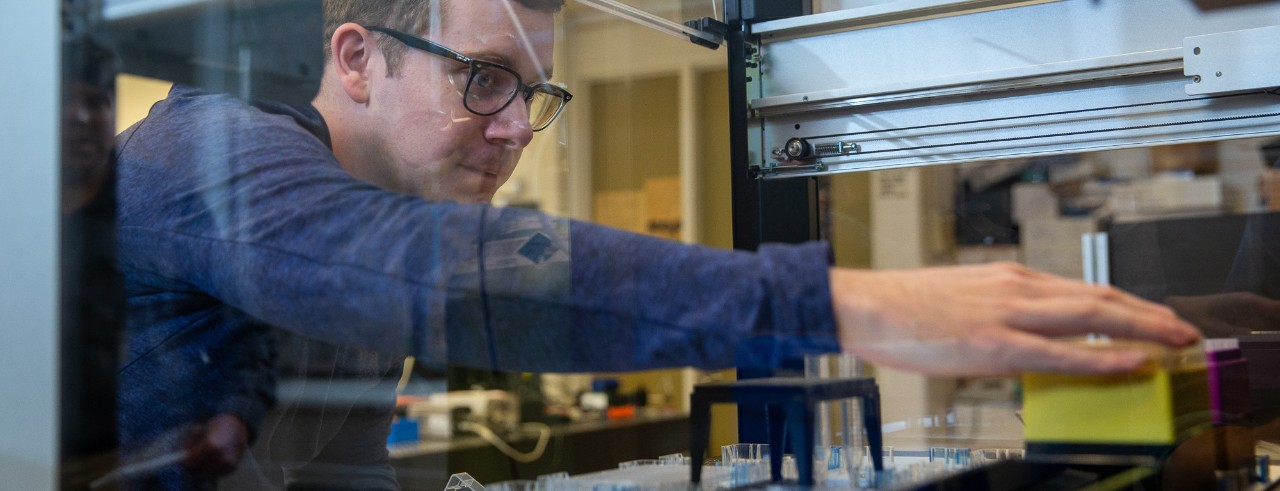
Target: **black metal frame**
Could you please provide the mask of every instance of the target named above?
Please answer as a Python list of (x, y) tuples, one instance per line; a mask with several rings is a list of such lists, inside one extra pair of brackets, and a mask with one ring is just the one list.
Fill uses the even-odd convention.
[(748, 139), (760, 137), (749, 133), (748, 101), (753, 94), (748, 94), (748, 65), (758, 46), (752, 39), (750, 30), (753, 23), (808, 14), (812, 12), (811, 0), (723, 0), (725, 18), (729, 28), (726, 38), (727, 43), (730, 105), (730, 124), (732, 180), (733, 241), (735, 249), (754, 250), (766, 242), (802, 242), (818, 238), (816, 180), (812, 178), (759, 180), (751, 168)]
[[(812, 0), (723, 0), (723, 7), (728, 28), (726, 39), (729, 84), (732, 212), (733, 244), (735, 249), (755, 250), (765, 242), (799, 243), (819, 238), (816, 180), (812, 178), (760, 180), (752, 168), (749, 139), (762, 137), (751, 133), (748, 108), (750, 98), (761, 94), (749, 94), (749, 68), (756, 68), (752, 59), (759, 48), (751, 33), (751, 25), (756, 22), (804, 15), (812, 12)], [(739, 407), (739, 442), (767, 442), (767, 416), (763, 408)], [(736, 376), (741, 380), (774, 376), (778, 373), (740, 369)], [(802, 372), (803, 366), (783, 367), (789, 371)]]

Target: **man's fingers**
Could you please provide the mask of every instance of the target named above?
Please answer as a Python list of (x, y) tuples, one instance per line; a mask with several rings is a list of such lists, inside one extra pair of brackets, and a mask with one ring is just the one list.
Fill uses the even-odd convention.
[(247, 429), (238, 417), (230, 414), (223, 414), (214, 417), (205, 424), (195, 428), (189, 437), (183, 464), (192, 474), (206, 478), (217, 478), (232, 472), (239, 463), (247, 446)]
[(1035, 334), (1007, 329), (995, 329), (985, 334), (963, 338), (881, 342), (861, 345), (857, 354), (870, 362), (937, 376), (1015, 376), (1025, 372), (1043, 372), (1089, 374), (1121, 373), (1137, 369), (1147, 359), (1143, 353), (1078, 345), (1047, 339)]
[(1024, 372), (1046, 372), (1076, 374), (1113, 374), (1129, 372), (1137, 369), (1147, 360), (1146, 355), (1136, 351), (1101, 349), (1050, 340), (1029, 334), (1020, 333), (1008, 338), (1009, 348), (1004, 364), (1008, 375)]
[(183, 460), (183, 466), (191, 473), (198, 476), (207, 476), (212, 474), (211, 467), (211, 459), (210, 454), (212, 451), (202, 439), (185, 448), (185, 456)]
[[(966, 376), (1013, 375), (1028, 371), (1079, 373), (1115, 373), (1136, 369), (1143, 363), (1144, 354), (1068, 344), (1048, 338), (1097, 334), (1152, 342), (1177, 347), (1193, 344), (1200, 334), (1167, 307), (1151, 303), (1114, 288), (1089, 285), (1010, 264), (988, 265), (895, 272), (857, 272), (863, 278), (852, 278), (853, 273), (833, 270), (832, 287), (841, 333), (841, 346), (871, 362), (936, 375)], [(836, 292), (864, 301), (851, 301)]]
[(1104, 334), (1118, 337), (1152, 341), (1173, 346), (1183, 346), (1193, 343), (1198, 337), (1198, 333), (1192, 325), (1178, 318), (1166, 309), (1155, 309), (1138, 306), (1122, 301), (1113, 301), (1095, 296), (1082, 295), (1019, 300), (1015, 302), (1007, 320), (1012, 325), (1022, 330), (1053, 337), (1093, 334)]
[(240, 459), (226, 449), (213, 446), (204, 441), (195, 446), (188, 448), (186, 452), (186, 457), (183, 462), (188, 471), (195, 475), (207, 478), (216, 478), (227, 474), (234, 470)]

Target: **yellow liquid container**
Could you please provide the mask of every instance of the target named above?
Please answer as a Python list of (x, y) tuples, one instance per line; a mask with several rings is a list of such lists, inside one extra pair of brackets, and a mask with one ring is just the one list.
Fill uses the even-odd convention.
[(1179, 350), (1148, 343), (1128, 341), (1103, 340), (1071, 341), (1099, 349), (1139, 350), (1147, 354), (1149, 361), (1139, 370), (1125, 375), (1091, 376), (1032, 373), (1023, 376), (1023, 414), (1027, 445), (1046, 444), (1082, 449), (1094, 446), (1171, 446), (1211, 424), (1205, 354), (1201, 345)]

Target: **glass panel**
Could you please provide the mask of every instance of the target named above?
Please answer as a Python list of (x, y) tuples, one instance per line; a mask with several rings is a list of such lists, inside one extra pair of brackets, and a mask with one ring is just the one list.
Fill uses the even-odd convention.
[[(879, 6), (891, 6), (895, 3), (917, 8), (923, 5), (930, 7), (948, 4), (964, 4), (966, 0), (932, 0), (926, 4), (921, 2), (908, 0), (812, 0), (813, 13), (820, 13), (857, 8)], [(1019, 3), (1018, 0), (1009, 0), (1003, 3), (1010, 4), (1014, 4)]]
[(817, 13), (827, 12), (848, 9), (888, 4), (902, 0), (814, 0), (813, 11)]
[[(706, 455), (733, 443), (719, 463), (690, 458), (693, 385), (732, 380), (736, 373), (783, 373), (806, 356), (837, 351), (827, 259), (845, 268), (887, 270), (1008, 261), (1068, 277), (1101, 279), (1172, 308), (1213, 337), (1235, 336), (1253, 389), (1222, 389), (1238, 397), (1180, 422), (1222, 417), (1226, 440), (1274, 453), (1274, 333), (1274, 298), (1272, 218), (1280, 204), (1270, 140), (1240, 140), (823, 176), (816, 180), (816, 203), (785, 203), (808, 212), (828, 244), (771, 246), (756, 253), (731, 252), (732, 201), (759, 183), (732, 188), (730, 116), (726, 47), (713, 51), (572, 2), (532, 0), (170, 2), (69, 0), (62, 94), (61, 287), (63, 359), (76, 364), (60, 384), (64, 406), (82, 408), (61, 426), (67, 487), (440, 489), (502, 483), (513, 488), (684, 482), (692, 465), (705, 467), (707, 483), (747, 484), (764, 476), (765, 455), (777, 457), (782, 472), (870, 486), (872, 429), (884, 431), (883, 455), (902, 483), (936, 479), (968, 466), (1021, 457), (1039, 439), (1024, 417), (1019, 380), (923, 377), (873, 364), (861, 374), (875, 375), (882, 393), (881, 425), (858, 424), (848, 399), (824, 407), (827, 427), (868, 429), (868, 435), (815, 435), (817, 467), (799, 466), (795, 443), (765, 452), (760, 441), (739, 441), (739, 418), (732, 407), (716, 406)], [(465, 107), (470, 64), (367, 29), (375, 26), (405, 31), (476, 60), (510, 68), (528, 84), (558, 84), (576, 95), (545, 131), (534, 133), (528, 105), (514, 103), (490, 115)], [(675, 23), (725, 13), (718, 1), (624, 1)], [(924, 334), (901, 359), (931, 360)], [(818, 12), (887, 2), (813, 2)], [(1110, 242), (1088, 250), (1080, 232), (1107, 232)], [(751, 58), (750, 71), (768, 84), (781, 78)], [(1243, 453), (1229, 453), (1227, 474), (1239, 471)], [(910, 305), (895, 313), (908, 316), (931, 305)], [(742, 427), (764, 424), (744, 411)]]
[(112, 154), (116, 117), (113, 93), (119, 60), (97, 25), (99, 18), (89, 2), (62, 2), (61, 62), (62, 66), (60, 134), (59, 267), (60, 379), (60, 486), (85, 488), (118, 468), (117, 445), (116, 369), (121, 360), (119, 353), (124, 336), (124, 300), (121, 277), (116, 268), (116, 162)]
[[(1169, 381), (1163, 396), (1131, 397), (1121, 406), (1091, 407), (1105, 392), (1097, 387), (1076, 393), (1070, 408), (1055, 412), (1054, 418), (1074, 418), (1067, 433), (1074, 442), (1045, 441), (1058, 421), (1045, 421), (1044, 406), (1029, 402), (1046, 394), (1035, 380), (930, 378), (878, 366), (871, 369), (885, 393), (882, 407), (886, 445), (893, 446), (897, 465), (955, 465), (947, 455), (965, 451), (970, 463), (1039, 452), (1035, 459), (1065, 457), (1045, 450), (1047, 444), (1091, 442), (1090, 453), (1107, 454), (1112, 436), (1097, 430), (1118, 421), (1130, 428), (1161, 420), (1167, 432), (1198, 420), (1200, 426), (1169, 442), (1173, 460), (1166, 466), (1185, 465), (1181, 478), (1204, 486), (1254, 472), (1255, 457), (1274, 456), (1276, 436), (1275, 375), (1260, 368), (1274, 366), (1277, 303), (1275, 229), (1280, 205), (1272, 194), (1278, 145), (1274, 138), (1256, 138), (963, 164), (830, 175), (819, 179), (823, 236), (832, 241), (837, 265), (883, 269), (970, 265), (1007, 261), (1073, 279), (1092, 278), (1170, 307), (1201, 330), (1209, 353), (1207, 402), (1204, 382)], [(1193, 470), (1187, 460), (1193, 452), (1216, 456), (1217, 477), (1203, 469)], [(1175, 413), (1156, 417), (1153, 409), (1172, 402)], [(1106, 234), (1106, 244), (1093, 251), (1093, 235)]]
[[(728, 160), (697, 141), (727, 142), (723, 51), (712, 51), (578, 5), (552, 1), (427, 2), (421, 11), (385, 3), (386, 11), (349, 11), (328, 25), (329, 43), (302, 41), (321, 28), (316, 1), (277, 0), (252, 4), (205, 2), (184, 9), (162, 2), (106, 2), (95, 20), (123, 61), (116, 92), (120, 261), (129, 325), (117, 371), (119, 396), (118, 463), (106, 462), (86, 475), (104, 485), (240, 489), (327, 486), (353, 488), (443, 488), (453, 473), (468, 472), (479, 482), (527, 486), (540, 476), (593, 471), (650, 460), (686, 466), (688, 393), (693, 383), (732, 375), (679, 367), (733, 367), (735, 330), (770, 329), (727, 301), (754, 287), (703, 289), (708, 274), (691, 274), (687, 284), (669, 272), (748, 267), (756, 258), (678, 244), (712, 236), (721, 248), (729, 247), (723, 216), (707, 215), (686, 196), (714, 192), (727, 215), (728, 182), (703, 178), (698, 162)], [(555, 112), (555, 104), (513, 104), (492, 115), (477, 114), (463, 105), (469, 66), (359, 27), (376, 26), (405, 31), (478, 60), (510, 67), (529, 85), (547, 81), (578, 94), (546, 131), (532, 134), (530, 110)], [(721, 15), (715, 2), (639, 2), (633, 5), (672, 20)], [(639, 232), (671, 240), (634, 236), (590, 223), (617, 224), (622, 212), (635, 216)], [(619, 190), (642, 198), (610, 213), (601, 207), (601, 196)], [(734, 441), (733, 413), (718, 409), (716, 444)], [(822, 261), (800, 261), (821, 274)]]

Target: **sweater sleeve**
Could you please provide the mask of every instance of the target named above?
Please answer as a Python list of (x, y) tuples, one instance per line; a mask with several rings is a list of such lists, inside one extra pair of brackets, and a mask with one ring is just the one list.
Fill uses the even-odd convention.
[(507, 370), (550, 371), (627, 370), (671, 366), (729, 367), (736, 362), (771, 365), (803, 352), (836, 350), (827, 279), (826, 245), (767, 246), (757, 254), (690, 246), (519, 209), (432, 202), (383, 190), (346, 175), (324, 143), (283, 117), (225, 104), (205, 108), (193, 101), (189, 107), (172, 107), (167, 124), (137, 128), (130, 147), (129, 188), (147, 193), (122, 198), (122, 262), (130, 269), (205, 293), (265, 323), (327, 342), (356, 345), (390, 353), (408, 350), (426, 359)]
[[(592, 224), (565, 220), (562, 228), (570, 231), (565, 241), (549, 240), (550, 248), (568, 247), (567, 261), (557, 264), (558, 250), (541, 262), (509, 259), (502, 250), (530, 249), (556, 232), (549, 228), (512, 239), (510, 234), (499, 234), (516, 243), (504, 247), (502, 240), (488, 240), (484, 272), (466, 272), (454, 278), (454, 288), (447, 303), (448, 355), (450, 363), (513, 371), (617, 371), (689, 366), (711, 369), (735, 366), (769, 370), (808, 353), (836, 351), (827, 280), (828, 247), (820, 243), (791, 246), (767, 245), (757, 254), (713, 249), (628, 233)], [(502, 210), (493, 213), (520, 215), (520, 211)]]

